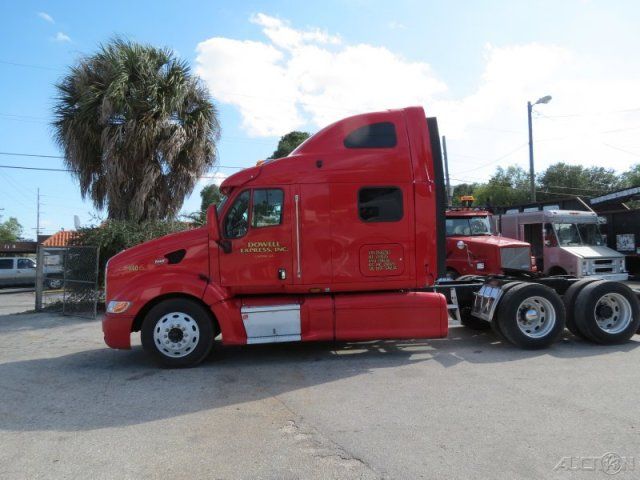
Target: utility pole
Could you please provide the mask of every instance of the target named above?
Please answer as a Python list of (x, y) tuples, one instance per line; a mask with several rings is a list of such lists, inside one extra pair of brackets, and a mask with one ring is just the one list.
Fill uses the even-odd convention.
[(452, 206), (452, 194), (451, 190), (449, 173), (448, 166), (448, 160), (446, 142), (446, 137), (442, 135), (443, 155), (444, 159), (445, 179), (446, 190), (447, 206)]
[(36, 243), (38, 242), (38, 238), (40, 235), (40, 197), (39, 188), (37, 188), (37, 216), (36, 237)]
[(533, 148), (532, 118), (532, 112), (533, 106), (540, 104), (547, 104), (553, 98), (549, 95), (539, 98), (533, 105), (529, 100), (527, 104), (528, 132), (529, 138), (529, 153), (530, 175), (530, 198), (531, 202), (536, 202), (535, 179), (534, 157)]

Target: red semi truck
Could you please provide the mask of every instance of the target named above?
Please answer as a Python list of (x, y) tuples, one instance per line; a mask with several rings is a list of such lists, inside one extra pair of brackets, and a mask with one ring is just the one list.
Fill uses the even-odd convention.
[(498, 275), (510, 272), (534, 272), (535, 259), (532, 260), (531, 247), (528, 243), (496, 234), (492, 215), (490, 211), (478, 208), (472, 208), (473, 196), (463, 196), (460, 201), (470, 204), (456, 208), (448, 208), (446, 212), (446, 274), (448, 278), (455, 279), (461, 276), (472, 275)]
[[(225, 197), (218, 207), (209, 209), (205, 227), (163, 237), (121, 252), (109, 260), (106, 270), (106, 312), (103, 322), (104, 339), (111, 348), (130, 349), (132, 332), (140, 331), (143, 348), (165, 365), (176, 367), (194, 365), (206, 357), (219, 333), (225, 345), (324, 340), (352, 341), (399, 338), (444, 338), (448, 333), (449, 311), (468, 310), (474, 318), (492, 325), (506, 339), (525, 348), (545, 347), (555, 340), (565, 327), (565, 308), (560, 295), (573, 297), (578, 306), (588, 290), (593, 299), (616, 294), (597, 318), (589, 302), (582, 326), (588, 339), (605, 343), (627, 340), (639, 327), (638, 301), (621, 283), (599, 281), (597, 290), (570, 279), (525, 281), (504, 277), (456, 282), (445, 279), (445, 197), (437, 122), (418, 107), (352, 116), (326, 127), (303, 143), (290, 155), (242, 171), (226, 179), (220, 187)], [(625, 317), (610, 312), (624, 302), (629, 306)], [(611, 326), (601, 326), (604, 316)]]

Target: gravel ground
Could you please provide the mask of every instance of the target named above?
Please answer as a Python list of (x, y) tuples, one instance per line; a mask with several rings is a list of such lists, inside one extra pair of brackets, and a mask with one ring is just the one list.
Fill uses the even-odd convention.
[(621, 346), (599, 347), (569, 336), (546, 351), (526, 352), (504, 344), (488, 333), (479, 334), (454, 326), (448, 339), (425, 341), (392, 341), (346, 344), (332, 343), (218, 347), (210, 359), (199, 367), (186, 370), (160, 370), (143, 354), (138, 341), (131, 351), (112, 351), (103, 346), (99, 322), (42, 314), (0, 315), (0, 478), (106, 478), (335, 479), (404, 478), (534, 479), (541, 478), (613, 478), (602, 470), (613, 465), (600, 459), (608, 451), (623, 457), (616, 479), (640, 477), (640, 370), (640, 336)]

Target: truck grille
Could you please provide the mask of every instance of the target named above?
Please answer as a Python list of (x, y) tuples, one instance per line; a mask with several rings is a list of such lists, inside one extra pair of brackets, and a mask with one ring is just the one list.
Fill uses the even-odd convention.
[(531, 266), (530, 249), (527, 247), (506, 247), (501, 249), (501, 265), (503, 269), (531, 270)]

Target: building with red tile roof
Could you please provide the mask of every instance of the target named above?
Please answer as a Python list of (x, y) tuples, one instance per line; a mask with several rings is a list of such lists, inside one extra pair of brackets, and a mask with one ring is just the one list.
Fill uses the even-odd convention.
[(65, 247), (69, 246), (70, 242), (77, 234), (77, 232), (72, 230), (61, 230), (52, 235), (42, 243), (43, 246), (50, 247)]

